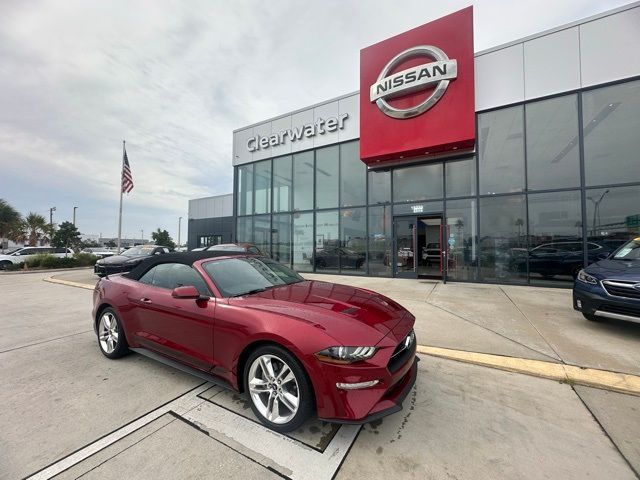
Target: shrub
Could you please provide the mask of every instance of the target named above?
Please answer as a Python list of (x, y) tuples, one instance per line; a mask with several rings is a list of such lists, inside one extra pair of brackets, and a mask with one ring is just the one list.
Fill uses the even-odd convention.
[(37, 255), (29, 256), (26, 260), (26, 264), (28, 268), (37, 268), (43, 266), (43, 262), (51, 261), (51, 259), (55, 259), (54, 255), (46, 254), (35, 254)]
[(74, 258), (77, 262), (79, 267), (80, 266), (92, 266), (96, 263), (97, 259), (98, 258), (94, 255), (89, 253), (75, 253)]
[(6, 271), (15, 271), (22, 270), (24, 267), (24, 262), (19, 262), (21, 263), (8, 265), (7, 264)]

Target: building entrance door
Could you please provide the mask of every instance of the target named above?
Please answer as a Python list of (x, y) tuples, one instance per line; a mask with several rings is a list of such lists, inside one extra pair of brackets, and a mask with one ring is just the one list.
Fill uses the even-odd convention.
[(443, 278), (446, 273), (444, 267), (442, 250), (443, 240), (443, 226), (442, 215), (428, 215), (422, 216), (394, 217), (394, 236), (393, 269), (395, 277), (404, 278)]

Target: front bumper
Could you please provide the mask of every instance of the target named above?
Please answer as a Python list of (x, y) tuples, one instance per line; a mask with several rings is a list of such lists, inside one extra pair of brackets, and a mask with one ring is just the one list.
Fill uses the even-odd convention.
[[(397, 341), (386, 337), (384, 347), (367, 363), (348, 365), (337, 365), (318, 362), (320, 370), (315, 378), (319, 378), (323, 381), (315, 383), (318, 418), (332, 422), (358, 424), (366, 423), (401, 410), (403, 402), (417, 380), (417, 364), (420, 359), (416, 356), (417, 342), (393, 358), (392, 353), (398, 345)], [(356, 383), (377, 380), (376, 386), (352, 390), (337, 389), (336, 383)], [(407, 335), (406, 322), (402, 330)]]
[(106, 264), (98, 265), (100, 264), (94, 264), (94, 274), (104, 276), (111, 274), (120, 273), (128, 271), (129, 270), (122, 265), (113, 265), (113, 266)]
[(360, 424), (369, 423), (402, 410), (402, 405), (406, 397), (416, 382), (419, 358), (415, 355), (413, 361), (409, 370), (399, 382), (388, 390), (372, 409), (370, 413), (364, 417), (357, 419), (351, 419), (335, 418), (329, 419), (319, 418), (322, 420), (335, 423), (350, 424)]
[(599, 317), (610, 318), (640, 323), (640, 301), (632, 299), (627, 299), (610, 295), (599, 285), (582, 285), (577, 282), (573, 290), (573, 308), (576, 310), (588, 315), (594, 315)]

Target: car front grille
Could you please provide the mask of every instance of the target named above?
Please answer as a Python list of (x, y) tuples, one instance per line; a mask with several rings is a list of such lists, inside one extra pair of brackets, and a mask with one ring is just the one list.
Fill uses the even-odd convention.
[(635, 299), (640, 299), (640, 290), (633, 287), (640, 284), (638, 282), (617, 280), (603, 280), (602, 284), (607, 293), (612, 296), (628, 298)]
[(416, 348), (416, 340), (414, 331), (412, 329), (396, 347), (390, 359), (388, 366), (389, 371), (393, 373), (401, 368), (405, 364), (407, 360), (415, 354)]

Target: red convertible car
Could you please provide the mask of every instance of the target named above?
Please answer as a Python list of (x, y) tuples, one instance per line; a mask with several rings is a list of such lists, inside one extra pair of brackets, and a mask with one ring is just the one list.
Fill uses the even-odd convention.
[(155, 256), (143, 261), (129, 273), (106, 276), (97, 283), (94, 293), (93, 322), (101, 351), (108, 358), (118, 358), (131, 350), (148, 356), (217, 384), (248, 394), (253, 412), (266, 426), (281, 432), (297, 429), (311, 414), (332, 422), (365, 423), (400, 410), (402, 402), (414, 384), (417, 372), (416, 341), (413, 329), (415, 317), (398, 303), (373, 291), (320, 281), (307, 281), (292, 270), (266, 257), (242, 253), (202, 251)]

